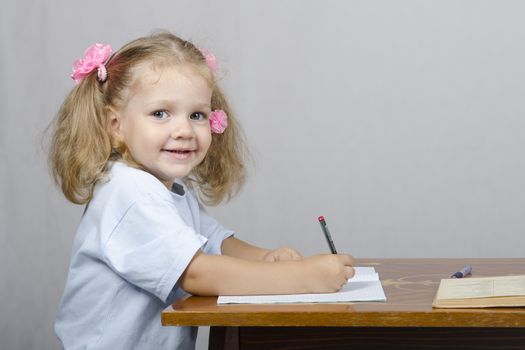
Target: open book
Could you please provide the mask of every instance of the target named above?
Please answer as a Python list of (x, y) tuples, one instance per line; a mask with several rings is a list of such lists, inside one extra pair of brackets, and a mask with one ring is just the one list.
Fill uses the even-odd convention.
[(333, 293), (299, 294), (273, 295), (224, 296), (218, 296), (217, 304), (259, 304), (292, 303), (323, 303), (346, 302), (381, 301), (387, 301), (378, 275), (375, 271), (374, 267), (355, 267), (355, 275), (343, 287), (340, 291)]
[(473, 278), (447, 279), (441, 280), (436, 296), (433, 303), (433, 307), (440, 308), (472, 308), (495, 307), (516, 307), (525, 306), (525, 275), (512, 276), (487, 277)]

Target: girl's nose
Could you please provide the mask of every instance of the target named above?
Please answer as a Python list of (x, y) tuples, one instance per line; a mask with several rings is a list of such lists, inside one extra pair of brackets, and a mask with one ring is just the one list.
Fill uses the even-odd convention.
[(193, 132), (193, 128), (191, 122), (188, 118), (184, 117), (179, 117), (181, 118), (174, 118), (171, 126), (171, 137), (174, 139), (189, 138), (193, 137), (194, 133)]

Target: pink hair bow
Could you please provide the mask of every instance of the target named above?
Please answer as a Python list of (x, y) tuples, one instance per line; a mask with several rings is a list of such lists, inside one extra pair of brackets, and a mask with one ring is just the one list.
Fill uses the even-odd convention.
[(227, 114), (222, 110), (215, 110), (213, 111), (212, 111), (209, 117), (210, 127), (211, 125), (211, 131), (214, 133), (222, 134), (225, 130), (228, 125), (227, 118)]
[(96, 69), (99, 71), (97, 73), (99, 82), (104, 82), (107, 78), (107, 72), (105, 66), (105, 64), (108, 60), (112, 52), (111, 46), (97, 43), (87, 48), (85, 52), (84, 58), (78, 59), (73, 63), (73, 71), (71, 78), (77, 83), (78, 83)]
[(199, 50), (204, 57), (207, 65), (212, 72), (215, 73), (217, 69), (218, 65), (215, 55), (210, 51), (204, 48), (199, 48)]

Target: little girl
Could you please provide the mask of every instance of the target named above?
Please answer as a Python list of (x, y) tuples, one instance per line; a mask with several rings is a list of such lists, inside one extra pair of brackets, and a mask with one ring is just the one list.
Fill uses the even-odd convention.
[(197, 329), (190, 327), (161, 327), (160, 312), (176, 300), (189, 294), (213, 296), (225, 295), (332, 292), (338, 290), (353, 274), (351, 255), (317, 255), (306, 258), (292, 248), (266, 250), (243, 242), (209, 216), (200, 203), (217, 204), (235, 193), (244, 182), (243, 145), (238, 124), (215, 78), (217, 62), (212, 54), (169, 33), (160, 33), (132, 41), (113, 54), (110, 45), (95, 44), (86, 50), (86, 56), (74, 63), (72, 77), (77, 83), (63, 103), (57, 115), (50, 155), (51, 168), (67, 199), (78, 204), (87, 204), (74, 241), (68, 277), (55, 325), (56, 332), (65, 349), (194, 349)]

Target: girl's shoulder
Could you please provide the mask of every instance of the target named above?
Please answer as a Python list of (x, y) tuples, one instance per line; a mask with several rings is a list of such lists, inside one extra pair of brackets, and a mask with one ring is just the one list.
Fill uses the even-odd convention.
[(149, 197), (152, 195), (170, 200), (170, 192), (155, 176), (145, 171), (128, 165), (120, 161), (117, 161), (112, 163), (106, 177), (96, 186), (94, 194), (94, 200), (98, 197), (104, 197), (108, 200), (108, 197), (118, 197), (120, 202), (135, 202), (145, 197)]

